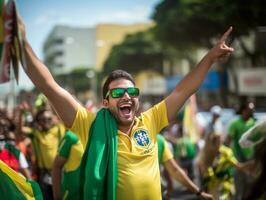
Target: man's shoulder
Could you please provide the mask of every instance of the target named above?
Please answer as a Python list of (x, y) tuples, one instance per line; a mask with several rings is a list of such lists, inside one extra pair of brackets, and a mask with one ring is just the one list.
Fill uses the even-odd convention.
[(244, 123), (242, 122), (243, 120), (239, 117), (235, 119), (230, 123), (229, 128), (230, 129), (232, 129), (242, 125)]

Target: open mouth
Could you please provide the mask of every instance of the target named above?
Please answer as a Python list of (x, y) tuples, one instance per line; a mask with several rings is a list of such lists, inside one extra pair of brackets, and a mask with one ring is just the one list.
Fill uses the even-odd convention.
[(132, 105), (126, 104), (125, 105), (121, 105), (119, 108), (120, 114), (121, 115), (126, 118), (130, 118), (132, 113)]

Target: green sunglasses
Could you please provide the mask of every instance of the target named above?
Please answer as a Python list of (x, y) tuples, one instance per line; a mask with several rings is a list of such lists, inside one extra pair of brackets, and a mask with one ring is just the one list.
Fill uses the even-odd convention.
[(138, 97), (139, 95), (139, 89), (135, 87), (130, 87), (128, 88), (114, 88), (108, 91), (105, 97), (105, 100), (109, 95), (113, 98), (121, 98), (125, 93), (126, 92), (127, 92), (129, 96), (134, 97)]

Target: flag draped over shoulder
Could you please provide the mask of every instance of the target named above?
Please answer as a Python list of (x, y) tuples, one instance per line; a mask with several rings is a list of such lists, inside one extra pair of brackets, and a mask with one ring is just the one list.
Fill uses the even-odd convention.
[(28, 180), (23, 176), (13, 170), (0, 160), (0, 199), (7, 200), (41, 200), (43, 199), (41, 191), (38, 184), (36, 182)]
[(117, 124), (115, 119), (107, 108), (102, 108), (97, 114), (96, 118), (91, 127), (89, 135), (89, 141), (87, 145), (83, 156), (80, 171), (81, 169), (81, 175), (83, 182), (81, 183), (82, 189), (81, 194), (83, 195), (82, 199), (91, 200), (116, 200), (117, 176), (117, 136)]
[(189, 99), (186, 105), (185, 104), (184, 114), (183, 125), (184, 135), (187, 135), (193, 142), (197, 142), (200, 136), (197, 122), (196, 118), (197, 108), (196, 97), (194, 93)]

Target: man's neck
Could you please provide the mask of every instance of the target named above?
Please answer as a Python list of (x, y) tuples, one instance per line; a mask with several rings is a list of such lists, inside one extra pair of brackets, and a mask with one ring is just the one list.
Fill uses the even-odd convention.
[(134, 125), (135, 121), (134, 121), (129, 125), (118, 125), (118, 129), (122, 132), (129, 136)]

